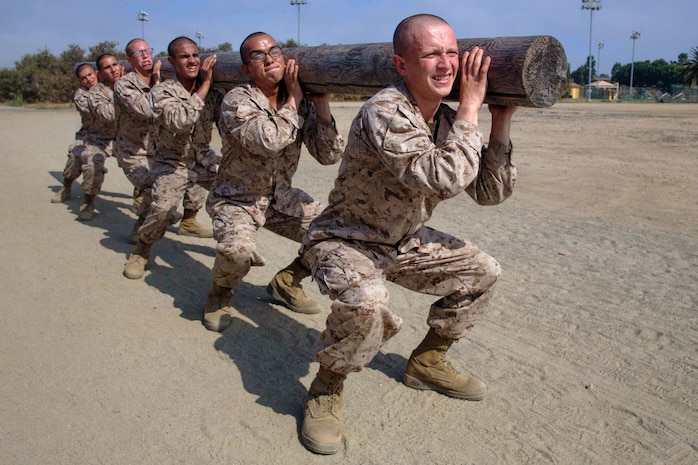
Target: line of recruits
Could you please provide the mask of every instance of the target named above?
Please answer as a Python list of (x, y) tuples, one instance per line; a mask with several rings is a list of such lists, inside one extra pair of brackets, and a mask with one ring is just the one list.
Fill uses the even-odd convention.
[[(327, 95), (304, 93), (298, 80), (298, 63), (285, 57), (272, 35), (262, 32), (251, 33), (241, 44), (242, 71), (251, 79), (224, 94), (212, 85), (216, 54), (201, 60), (196, 41), (178, 36), (168, 46), (168, 60), (175, 71), (175, 79), (160, 81), (160, 62), (153, 60), (152, 48), (141, 38), (128, 42), (126, 52), (133, 71), (125, 75), (115, 56), (99, 56), (96, 69), (82, 64), (75, 72), (82, 85), (74, 97), (84, 124), (70, 148), (62, 188), (51, 201), (62, 202), (70, 198), (72, 182), (82, 174), (84, 200), (77, 219), (90, 221), (106, 170), (103, 164), (113, 140), (113, 154), (134, 188), (134, 208), (138, 216), (131, 235), (135, 247), (123, 269), (125, 278), (142, 278), (153, 247), (170, 225), (180, 222), (178, 233), (213, 238), (217, 241), (212, 283), (204, 306), (203, 323), (210, 331), (226, 331), (236, 314), (231, 305), (232, 292), (253, 266), (265, 265), (256, 247), (257, 230), (262, 227), (301, 244), (295, 260), (275, 275), (266, 290), (275, 299), (297, 313), (319, 313), (320, 305), (304, 293), (301, 281), (310, 275), (332, 302), (316, 355), (320, 367), (306, 398), (300, 437), (306, 447), (317, 454), (335, 454), (344, 445), (343, 394), (346, 375), (361, 371), (402, 327), (403, 319), (390, 308), (386, 281), (438, 298), (427, 311), (428, 334), (409, 356), (402, 381), (407, 386), (468, 400), (482, 400), (488, 392), (482, 379), (459, 371), (444, 357), (453, 342), (465, 336), (483, 313), (502, 270), (496, 260), (465, 239), (425, 226), (437, 204), (464, 192), (479, 205), (498, 205), (512, 194), (516, 176), (509, 130), (516, 107), (490, 104), (491, 130), (487, 146), (478, 125), (478, 112), (484, 102), (491, 59), (478, 46), (460, 55), (455, 33), (445, 19), (421, 13), (402, 20), (393, 33), (393, 63), (404, 82), (383, 89), (365, 103), (353, 121), (346, 144), (337, 130)], [(303, 145), (321, 165), (342, 162), (326, 206), (291, 184)], [(196, 212), (205, 205), (212, 220), (212, 230), (196, 222)], [(214, 122), (222, 138), (222, 155), (216, 154), (210, 146)], [(458, 108), (454, 109), (442, 102), (459, 82)], [(184, 214), (176, 212), (183, 200)]]

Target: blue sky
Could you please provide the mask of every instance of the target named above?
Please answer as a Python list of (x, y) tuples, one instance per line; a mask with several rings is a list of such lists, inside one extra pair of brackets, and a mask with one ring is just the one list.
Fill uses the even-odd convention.
[[(146, 40), (158, 51), (165, 50), (167, 43), (176, 36), (186, 35), (195, 39), (197, 31), (203, 33), (202, 46), (211, 47), (229, 41), (237, 51), (240, 42), (248, 33), (260, 30), (270, 33), (279, 41), (298, 37), (298, 7), (291, 5), (290, 0), (152, 0), (103, 2), (99, 0), (0, 0), (0, 67), (12, 67), (23, 55), (36, 53), (46, 47), (56, 56), (74, 43), (85, 49), (102, 41), (117, 41), (122, 48), (132, 38), (139, 37), (143, 26)], [(585, 63), (589, 52), (590, 11), (581, 9), (582, 0), (495, 0), (485, 1), (449, 0), (308, 0), (300, 9), (300, 42), (307, 45), (391, 42), (393, 29), (401, 19), (415, 13), (431, 13), (441, 16), (452, 25), (458, 39), (509, 36), (550, 35), (561, 41), (573, 70)], [(663, 59), (670, 61), (698, 46), (698, 0), (632, 1), (602, 0), (602, 9), (593, 13), (591, 54), (600, 62), (600, 72), (609, 74), (614, 63), (631, 63), (633, 42), (629, 37), (634, 30), (642, 34), (635, 44), (634, 61)], [(148, 13), (149, 22), (139, 22), (136, 17), (140, 9)], [(604, 43), (599, 56), (598, 42)]]

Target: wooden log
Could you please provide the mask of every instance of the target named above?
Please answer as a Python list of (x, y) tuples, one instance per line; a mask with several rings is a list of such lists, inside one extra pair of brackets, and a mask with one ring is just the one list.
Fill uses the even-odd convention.
[[(568, 65), (565, 52), (560, 42), (551, 36), (528, 36), (469, 39), (458, 39), (460, 54), (477, 45), (493, 58), (488, 77), (488, 88), (485, 103), (533, 107), (550, 107), (562, 96), (566, 86)], [(370, 96), (387, 86), (402, 83), (402, 78), (396, 71), (392, 62), (393, 51), (391, 42), (351, 45), (332, 45), (284, 49), (284, 55), (297, 61), (299, 65), (299, 79), (305, 91), (349, 95)], [(213, 75), (215, 85), (227, 90), (250, 79), (239, 70), (242, 62), (239, 52), (219, 52)], [(164, 77), (174, 78), (174, 71), (165, 58), (158, 58), (163, 61), (162, 72)], [(459, 86), (457, 80), (450, 98), (457, 99)]]

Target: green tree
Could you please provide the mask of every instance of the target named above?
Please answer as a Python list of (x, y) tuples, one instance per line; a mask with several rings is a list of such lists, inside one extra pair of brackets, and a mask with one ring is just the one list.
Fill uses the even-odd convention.
[(113, 55), (120, 60), (126, 60), (126, 53), (122, 50), (117, 48), (120, 42), (112, 41), (104, 41), (88, 48), (88, 52), (85, 58), (85, 61), (95, 61), (97, 57), (103, 54), (107, 53)]
[(228, 52), (232, 51), (232, 44), (229, 42), (224, 42), (213, 48), (206, 48), (204, 47), (200, 48), (200, 53), (207, 53), (224, 52)]
[(690, 59), (687, 59), (686, 62), (680, 64), (680, 76), (684, 84), (690, 88), (696, 86), (698, 83), (698, 47), (694, 47), (691, 51)]
[(21, 101), (21, 97), (17, 91), (18, 86), (17, 83), (17, 74), (16, 70), (6, 68), (2, 68), (0, 71), (0, 102), (15, 101)]
[(285, 41), (279, 42), (278, 45), (283, 48), (292, 48), (299, 47), (299, 44), (294, 39), (290, 38)]
[(71, 97), (65, 93), (66, 83), (71, 82), (74, 88), (74, 78), (66, 66), (46, 48), (34, 55), (27, 54), (16, 64), (18, 95), (27, 103), (43, 102), (47, 101), (54, 102), (67, 102)]
[(589, 80), (589, 59), (591, 59), (592, 81), (596, 73), (596, 61), (594, 57), (590, 55), (585, 63), (574, 71), (568, 74), (569, 76), (574, 82), (583, 86), (587, 85)]

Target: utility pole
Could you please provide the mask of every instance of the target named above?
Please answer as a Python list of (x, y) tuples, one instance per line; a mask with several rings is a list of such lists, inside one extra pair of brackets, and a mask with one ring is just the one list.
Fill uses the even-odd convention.
[(300, 9), (301, 5), (305, 5), (307, 4), (307, 0), (291, 0), (290, 3), (293, 6), (297, 6), (298, 10), (298, 27), (297, 40), (297, 44), (300, 48), (301, 45), (300, 38)]
[(141, 39), (145, 40), (144, 31), (144, 23), (148, 21), (148, 13), (142, 10), (140, 10), (137, 14), (136, 16), (138, 21), (140, 21), (142, 26), (141, 25), (142, 29)]
[(631, 65), (630, 84), (629, 89), (630, 93), (630, 97), (632, 100), (633, 88), (634, 63), (634, 61), (635, 41), (640, 38), (641, 34), (637, 31), (633, 31), (630, 37), (631, 38), (633, 42), (631, 60)]
[(588, 72), (589, 80), (587, 88), (587, 102), (591, 101), (591, 89), (592, 67), (591, 58), (592, 60), (592, 33), (593, 11), (598, 10), (602, 8), (601, 0), (582, 0), (582, 9), (591, 11), (590, 12), (589, 44), (588, 63)]
[(600, 68), (600, 58), (601, 50), (604, 46), (604, 42), (599, 42), (597, 46), (598, 46), (598, 50), (597, 67), (597, 80), (600, 80), (601, 71)]

